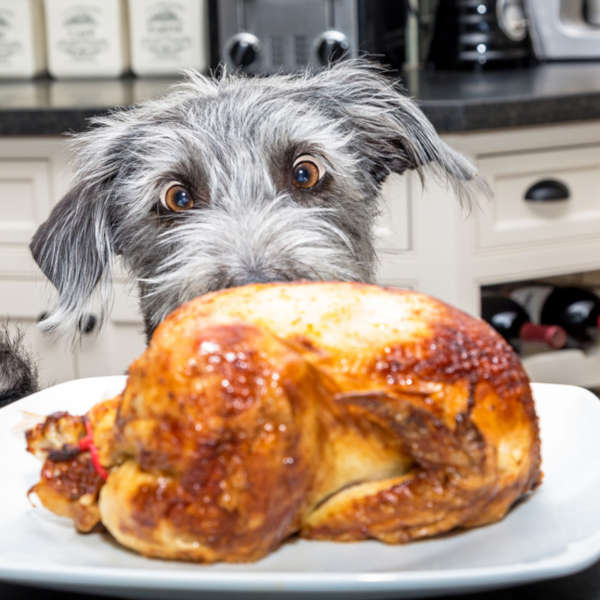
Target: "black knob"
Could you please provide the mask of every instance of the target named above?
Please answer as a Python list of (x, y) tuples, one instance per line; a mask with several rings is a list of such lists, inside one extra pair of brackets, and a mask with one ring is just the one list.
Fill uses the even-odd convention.
[(563, 183), (557, 180), (551, 179), (546, 179), (535, 183), (525, 192), (525, 200), (529, 202), (555, 202), (568, 200), (570, 196), (569, 188)]
[(80, 317), (78, 324), (78, 328), (81, 334), (88, 334), (94, 331), (96, 327), (97, 323), (97, 317), (92, 314), (87, 314)]
[(229, 47), (229, 56), (232, 63), (234, 65), (241, 68), (245, 68), (251, 65), (257, 58), (259, 54), (259, 41), (257, 37), (249, 33), (240, 33), (233, 37)]
[(317, 53), (320, 63), (324, 65), (338, 61), (345, 57), (349, 51), (349, 44), (347, 38), (343, 33), (336, 31), (326, 31), (321, 37), (317, 45)]

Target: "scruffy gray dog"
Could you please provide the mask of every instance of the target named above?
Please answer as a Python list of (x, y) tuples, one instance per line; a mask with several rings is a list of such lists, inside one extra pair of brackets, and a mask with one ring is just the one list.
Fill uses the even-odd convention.
[(139, 286), (140, 304), (148, 337), (168, 313), (184, 301), (212, 290), (256, 282), (301, 280), (373, 280), (375, 263), (372, 230), (381, 184), (390, 172), (402, 173), (409, 168), (448, 180), (461, 198), (467, 198), (470, 184), (478, 181), (474, 167), (439, 138), (433, 127), (414, 102), (400, 92), (378, 68), (362, 60), (346, 61), (321, 72), (254, 78), (231, 74), (212, 79), (193, 73), (166, 97), (95, 119), (92, 130), (76, 137), (77, 172), (71, 189), (39, 229), (30, 244), (33, 257), (59, 292), (58, 304), (41, 326), (52, 329), (73, 330), (94, 291), (108, 299), (112, 260), (119, 254)]

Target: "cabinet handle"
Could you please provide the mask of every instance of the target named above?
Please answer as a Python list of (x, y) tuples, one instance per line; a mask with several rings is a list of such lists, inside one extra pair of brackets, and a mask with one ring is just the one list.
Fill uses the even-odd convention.
[(529, 202), (554, 202), (565, 201), (570, 198), (570, 191), (568, 187), (560, 181), (552, 179), (544, 179), (533, 184), (525, 193), (525, 200)]
[(95, 330), (96, 326), (98, 321), (96, 316), (92, 314), (86, 314), (79, 319), (78, 326), (80, 333), (85, 334), (89, 334)]

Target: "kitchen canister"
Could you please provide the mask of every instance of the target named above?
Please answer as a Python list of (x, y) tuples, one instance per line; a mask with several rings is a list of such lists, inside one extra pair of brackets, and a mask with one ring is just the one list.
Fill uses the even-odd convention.
[(45, 70), (45, 43), (42, 0), (0, 0), (0, 78), (31, 78)]
[(129, 18), (131, 53), (131, 66), (134, 73), (141, 76), (155, 76), (176, 74), (186, 67), (204, 71), (208, 65), (207, 1), (203, 0), (129, 0)]
[(50, 74), (57, 78), (118, 77), (129, 68), (129, 52), (127, 36), (127, 9), (125, 0), (45, 0), (48, 46), (48, 67)]

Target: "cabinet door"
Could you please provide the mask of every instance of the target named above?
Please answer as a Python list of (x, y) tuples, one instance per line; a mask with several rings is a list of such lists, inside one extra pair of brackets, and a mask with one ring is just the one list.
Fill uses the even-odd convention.
[(0, 276), (19, 277), (32, 274), (33, 262), (29, 254), (28, 245), (30, 240), (37, 228), (47, 217), (50, 210), (52, 188), (48, 161), (44, 159), (0, 159), (0, 231)]
[(8, 321), (9, 330), (14, 333), (19, 329), (24, 333), (25, 346), (31, 354), (39, 370), (40, 387), (47, 387), (76, 377), (74, 349), (70, 346), (70, 340), (60, 339), (51, 334), (44, 333), (38, 329), (37, 322), (41, 314), (50, 307), (53, 301), (52, 292), (47, 285), (39, 281), (0, 280), (0, 319)]
[[(143, 352), (146, 346), (143, 325), (137, 303), (137, 294), (124, 283), (115, 283), (115, 296), (114, 303), (105, 323), (100, 331), (93, 330), (82, 336), (77, 355), (77, 373), (79, 377), (118, 375), (125, 374), (130, 363)], [(97, 313), (92, 310), (89, 315), (97, 317)]]
[(375, 244), (379, 251), (399, 253), (408, 251), (412, 249), (411, 238), (411, 224), (409, 182), (409, 178), (392, 173), (384, 182), (381, 193), (381, 202), (380, 206), (381, 212), (374, 226)]
[(569, 245), (570, 241), (596, 238), (600, 233), (600, 176), (600, 145), (539, 151), (517, 155), (513, 154), (482, 158), (479, 162), (482, 174), (488, 179), (494, 193), (494, 201), (475, 214), (478, 220), (477, 243), (480, 248), (504, 247), (531, 248), (535, 244)]

